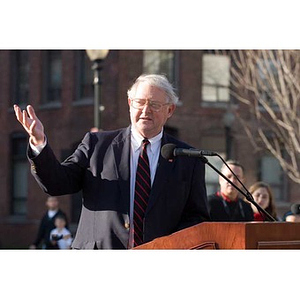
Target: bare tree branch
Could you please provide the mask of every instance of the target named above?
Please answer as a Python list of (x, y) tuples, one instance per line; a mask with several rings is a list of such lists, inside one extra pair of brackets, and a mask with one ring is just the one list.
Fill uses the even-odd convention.
[(232, 59), (231, 76), (231, 95), (237, 100), (248, 108), (246, 112), (252, 116), (248, 121), (242, 120), (240, 115), (241, 123), (249, 139), (256, 149), (263, 147), (273, 155), (279, 162), (286, 174), (295, 182), (300, 183), (300, 50), (236, 50), (228, 52)]

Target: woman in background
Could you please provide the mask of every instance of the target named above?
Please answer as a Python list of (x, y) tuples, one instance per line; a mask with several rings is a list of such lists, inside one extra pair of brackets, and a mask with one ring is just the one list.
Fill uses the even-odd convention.
[[(270, 187), (267, 183), (263, 182), (260, 181), (253, 184), (249, 189), (249, 191), (252, 195), (256, 203), (257, 203), (265, 210), (276, 219), (278, 219), (275, 204), (275, 200), (272, 191)], [(265, 217), (263, 213), (261, 214), (253, 204), (251, 204), (254, 214), (254, 221), (265, 221)]]

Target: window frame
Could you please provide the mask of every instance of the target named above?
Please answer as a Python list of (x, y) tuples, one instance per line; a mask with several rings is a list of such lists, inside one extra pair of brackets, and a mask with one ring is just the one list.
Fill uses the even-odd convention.
[[(152, 73), (158, 74), (165, 75), (175, 88), (178, 88), (178, 51), (172, 50), (144, 50), (143, 53), (143, 73), (149, 74)], [(155, 70), (147, 69), (148, 66), (146, 65), (147, 59), (147, 55), (150, 55), (152, 52), (153, 56), (154, 54), (158, 54), (157, 59), (158, 61), (156, 62), (158, 66)], [(170, 65), (170, 70), (166, 71), (162, 66), (162, 55), (164, 54), (168, 54), (173, 57), (169, 58), (171, 66)]]
[[(28, 198), (29, 176), (29, 166), (27, 158), (26, 152), (28, 141), (28, 137), (23, 133), (13, 133), (10, 137), (10, 153), (11, 157), (10, 161), (11, 165), (11, 197), (10, 214), (14, 216), (26, 216), (28, 212), (27, 209)], [(15, 174), (14, 169), (15, 171), (14, 165), (19, 162), (23, 162), (26, 166), (26, 170), (24, 170), (26, 175), (22, 181), (25, 185), (26, 192), (26, 196), (22, 197), (15, 197)], [(21, 150), (20, 152), (16, 153), (16, 147), (18, 142), (22, 143), (21, 144), (21, 148), (23, 147), (24, 151)], [(19, 210), (17, 209), (17, 205), (19, 202), (23, 203), (23, 209)], [(16, 200), (20, 198), (22, 200)]]
[[(63, 78), (63, 62), (62, 51), (60, 50), (44, 50), (42, 56), (42, 72), (43, 76), (42, 89), (42, 99), (41, 108), (52, 108), (61, 107), (62, 100)], [(57, 54), (58, 52), (60, 55), (60, 83), (57, 89), (59, 97), (56, 99), (52, 99), (51, 93), (53, 92), (50, 92), (56, 88), (54, 87), (53, 89), (51, 81), (52, 71), (52, 70), (51, 66), (53, 58), (53, 54)]]
[[(217, 54), (210, 53), (208, 52), (204, 52), (202, 56), (202, 72), (201, 93), (201, 102), (203, 107), (215, 107), (226, 108), (229, 102), (230, 104), (233, 100), (230, 91), (230, 84), (231, 70), (230, 72), (231, 64), (231, 59), (229, 55)], [(228, 76), (227, 85), (222, 84), (218, 83), (214, 84), (207, 82), (205, 82), (205, 58), (208, 57), (224, 57), (228, 59)], [(204, 88), (206, 87), (210, 87), (218, 89), (217, 90), (217, 91), (221, 89), (227, 89), (228, 91), (228, 99), (221, 100), (218, 96), (219, 93), (216, 93), (216, 99), (214, 100), (206, 100), (204, 97)]]
[[(75, 50), (75, 74), (76, 74), (75, 95), (73, 105), (89, 105), (93, 104), (94, 98), (94, 91), (93, 76), (92, 63), (88, 57), (85, 50)], [(87, 86), (90, 85), (90, 92), (91, 90), (90, 96), (86, 96), (84, 92), (82, 92), (86, 87), (84, 86)], [(89, 69), (90, 78), (90, 82), (88, 79), (89, 76), (86, 76), (88, 71)], [(88, 65), (84, 64), (87, 63)]]
[[(11, 70), (11, 76), (12, 80), (11, 85), (11, 104), (17, 104), (22, 108), (26, 106), (29, 102), (30, 84), (30, 71), (31, 67), (30, 60), (30, 50), (13, 50), (10, 52)], [(25, 78), (24, 83), (22, 79), (25, 72)], [(23, 93), (22, 90), (26, 90)]]

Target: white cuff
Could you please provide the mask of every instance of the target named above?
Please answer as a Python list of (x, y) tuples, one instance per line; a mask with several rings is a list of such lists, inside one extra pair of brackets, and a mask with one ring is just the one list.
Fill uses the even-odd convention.
[(29, 138), (29, 143), (30, 147), (32, 150), (34, 155), (36, 156), (40, 154), (46, 145), (47, 144), (47, 140), (45, 137), (45, 140), (43, 144), (39, 145), (36, 146), (31, 143), (30, 139)]

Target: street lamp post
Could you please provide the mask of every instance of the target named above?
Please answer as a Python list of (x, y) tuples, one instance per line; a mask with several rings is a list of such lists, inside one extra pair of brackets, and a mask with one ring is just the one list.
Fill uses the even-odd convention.
[(102, 84), (101, 77), (101, 71), (103, 67), (103, 62), (106, 57), (108, 54), (109, 50), (86, 50), (86, 52), (90, 60), (93, 62), (92, 69), (94, 72), (94, 78), (93, 82), (94, 86), (94, 127), (99, 130), (101, 129), (101, 112), (104, 111), (105, 107), (101, 104), (101, 82)]

